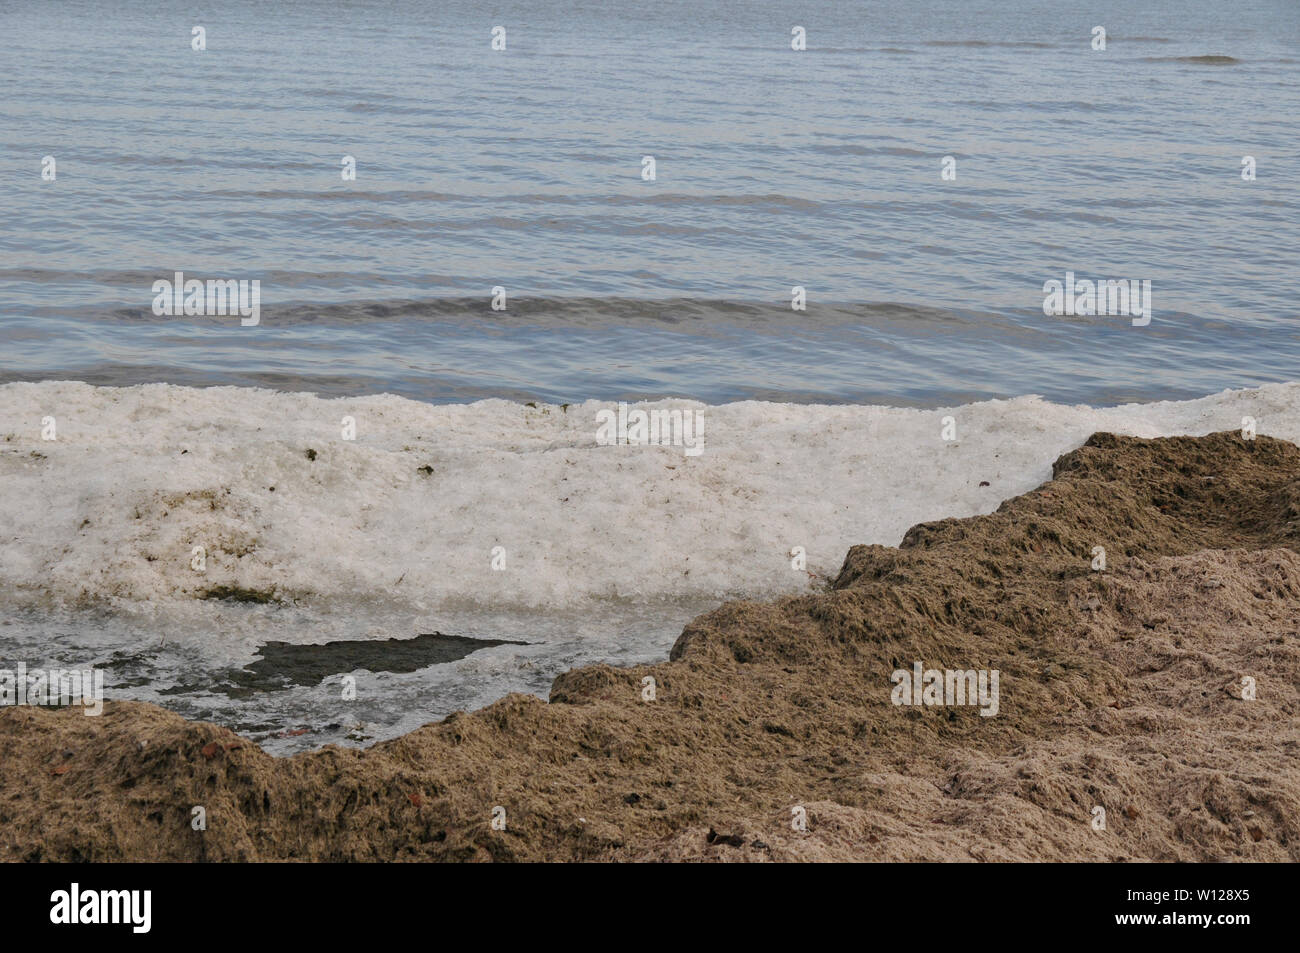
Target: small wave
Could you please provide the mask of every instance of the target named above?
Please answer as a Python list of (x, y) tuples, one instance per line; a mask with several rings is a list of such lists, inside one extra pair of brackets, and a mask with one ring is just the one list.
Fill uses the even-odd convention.
[(1196, 65), (1209, 65), (1213, 66), (1230, 65), (1237, 65), (1244, 62), (1232, 56), (1216, 54), (1208, 54), (1206, 55), (1159, 57), (1143, 57), (1142, 62), (1172, 62)]
[(921, 45), (939, 47), (979, 48), (1005, 48), (1048, 49), (1056, 48), (1056, 44), (1040, 41), (1006, 41), (968, 39), (964, 40), (938, 40), (924, 41)]
[(437, 111), (428, 107), (414, 106), (401, 106), (390, 103), (382, 104), (364, 102), (351, 104), (344, 110), (349, 113), (366, 114), (420, 115), (427, 115)]
[(934, 151), (928, 151), (907, 147), (878, 146), (874, 147), (840, 143), (826, 143), (809, 146), (813, 151), (824, 154), (833, 155), (849, 155), (866, 157), (873, 156), (892, 156), (923, 157), (941, 154)]
[[(217, 198), (406, 204), (463, 202), (488, 204), (497, 207), (503, 204), (551, 206), (644, 206), (649, 205), (746, 206), (803, 210), (818, 210), (824, 203), (780, 193), (745, 194), (723, 193), (681, 193), (576, 195), (563, 193), (526, 193), (499, 195), (456, 194), (427, 190), (355, 190), (332, 185), (327, 189), (266, 189), (247, 192), (233, 189), (213, 189), (203, 193), (202, 198)], [(910, 155), (930, 155), (918, 150), (886, 150), (875, 150), (881, 154)]]
[[(266, 327), (290, 327), (306, 325), (339, 326), (377, 322), (412, 321), (458, 324), (470, 319), (476, 326), (585, 329), (669, 327), (683, 333), (708, 332), (725, 326), (757, 332), (789, 329), (791, 313), (789, 303), (687, 298), (640, 299), (611, 297), (511, 297), (507, 311), (493, 311), (487, 294), (475, 297), (453, 296), (413, 299), (264, 303), (260, 314)], [(963, 311), (898, 302), (822, 302), (799, 315), (800, 328), (973, 326), (987, 330), (1015, 326), (997, 314), (980, 311)], [(154, 315), (147, 304), (82, 315), (78, 318), (131, 323), (175, 323), (176, 318)], [(196, 316), (185, 318), (186, 323), (229, 323), (229, 318)]]

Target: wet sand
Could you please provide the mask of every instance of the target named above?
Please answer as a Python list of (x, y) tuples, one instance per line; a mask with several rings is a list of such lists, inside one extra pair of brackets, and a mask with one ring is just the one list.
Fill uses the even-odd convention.
[[(1231, 433), (1149, 440), (1099, 434), (1055, 463), (1053, 480), (986, 515), (917, 525), (898, 547), (854, 546), (828, 591), (770, 603), (732, 602), (689, 623), (665, 663), (624, 669), (592, 665), (556, 678), (549, 702), (519, 694), (361, 751), (334, 747), (277, 760), (231, 732), (140, 703), (108, 703), (102, 717), (32, 708), (0, 709), (0, 857), (9, 860), (1300, 860), (1300, 449), (1282, 440)], [(987, 718), (974, 706), (895, 706), (891, 672), (926, 667), (1000, 672), (999, 712)], [(193, 807), (206, 809), (206, 831), (192, 829)], [(1106, 549), (1106, 570), (1092, 570), (1096, 546)], [(643, 697), (646, 677), (655, 679), (654, 700)]]

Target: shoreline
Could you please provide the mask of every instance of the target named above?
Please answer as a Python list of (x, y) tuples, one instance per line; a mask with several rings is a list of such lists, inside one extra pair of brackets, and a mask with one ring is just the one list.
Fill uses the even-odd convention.
[[(590, 665), (555, 678), (548, 703), (520, 693), (364, 749), (326, 748), (277, 759), (232, 732), (140, 702), (107, 702), (102, 717), (29, 708), (0, 710), (0, 846), (5, 860), (1300, 860), (1299, 655), (1294, 624), (1300, 613), (1300, 448), (1280, 439), (1227, 432), (1198, 437), (1135, 438), (1099, 433), (1055, 461), (1053, 479), (986, 514), (914, 525), (898, 547), (853, 546), (829, 591), (767, 602), (730, 602), (689, 622), (665, 662), (624, 668)], [(891, 672), (914, 664), (1001, 672), (1001, 702), (993, 718), (970, 706), (929, 708), (891, 704)], [(1091, 569), (1097, 545), (1106, 546), (1107, 569)], [(194, 807), (204, 808), (206, 831), (192, 828)], [(644, 699), (645, 677), (655, 679), (655, 699)], [(1245, 698), (1241, 678), (1253, 678), (1253, 699)]]

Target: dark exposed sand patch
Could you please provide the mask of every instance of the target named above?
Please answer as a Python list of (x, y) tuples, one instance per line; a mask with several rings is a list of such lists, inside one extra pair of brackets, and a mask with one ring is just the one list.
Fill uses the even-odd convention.
[[(854, 546), (830, 592), (768, 603), (729, 603), (687, 625), (666, 663), (623, 669), (593, 665), (558, 677), (549, 703), (519, 694), (362, 751), (333, 748), (277, 760), (231, 732), (139, 703), (110, 704), (100, 718), (27, 708), (0, 711), (0, 857), (15, 859), (539, 860), (544, 859), (1001, 859), (1300, 860), (1300, 554), (1300, 449), (1283, 441), (1228, 434), (1151, 441), (1100, 434), (1056, 463), (1052, 481), (985, 516), (917, 525), (898, 548)], [(988, 719), (973, 708), (901, 708), (890, 703), (890, 673), (920, 660), (928, 667), (1000, 670), (1000, 711)], [(192, 806), (207, 808), (207, 831), (190, 829)], [(1106, 547), (1108, 571), (1091, 572), (1091, 552)], [(498, 804), (506, 810), (506, 830), (492, 830), (489, 819)], [(790, 829), (795, 807), (806, 810), (807, 832)], [(645, 676), (656, 679), (657, 700), (641, 700)], [(1106, 830), (1090, 826), (1096, 806), (1106, 809)], [(1245, 676), (1255, 679), (1257, 698), (1242, 698)]]
[(235, 675), (235, 682), (250, 687), (276, 688), (284, 684), (315, 685), (332, 676), (359, 670), (378, 672), (410, 673), (431, 665), (457, 661), (480, 649), (507, 644), (522, 645), (527, 643), (516, 641), (472, 638), (434, 633), (427, 633), (404, 639), (372, 640), (343, 640), (314, 645), (268, 641), (259, 650), (260, 658)]
[(273, 641), (263, 644), (259, 650), (260, 658), (242, 668), (232, 668), (219, 673), (205, 672), (191, 680), (183, 679), (173, 686), (160, 690), (160, 694), (182, 696), (202, 691), (215, 692), (238, 698), (252, 697), (260, 692), (280, 690), (289, 685), (316, 686), (330, 678), (360, 670), (372, 672), (409, 673), (434, 665), (455, 662), (481, 649), (503, 645), (526, 645), (526, 642), (453, 636), (435, 632), (404, 639), (369, 640), (341, 640), (319, 644), (304, 644)]

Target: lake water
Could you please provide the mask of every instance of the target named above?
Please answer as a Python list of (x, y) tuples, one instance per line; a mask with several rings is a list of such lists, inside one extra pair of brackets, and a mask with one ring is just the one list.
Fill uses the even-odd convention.
[[(392, 392), (428, 401), (689, 397), (714, 403), (746, 399), (927, 404), (1029, 394), (1102, 404), (1202, 394), (1296, 377), (1300, 244), (1300, 7), (1291, 0), (1094, 5), (1085, 13), (1066, 4), (1010, 0), (977, 11), (965, 2), (781, 3), (691, 3), (236, 3), (208, 16), (169, 2), (6, 4), (0, 14), (0, 202), (0, 380), (78, 379), (99, 383), (216, 383), (345, 394)], [(154, 317), (152, 283), (179, 270), (192, 278), (260, 280), (261, 324)], [(1153, 322), (1043, 316), (1043, 283), (1065, 276), (1152, 281)], [(806, 287), (808, 311), (790, 310), (792, 286)], [(495, 286), (507, 290), (506, 312), (488, 307)], [(791, 50), (793, 27), (805, 28), (807, 50)], [(42, 181), (44, 156), (55, 157), (57, 180)], [(194, 25), (205, 28), (206, 50), (190, 48)], [(505, 51), (491, 49), (493, 26), (505, 27)], [(1240, 177), (1245, 155), (1257, 160), (1256, 180)], [(655, 157), (655, 181), (642, 179), (642, 157)], [(342, 180), (342, 157), (355, 158), (356, 179)], [(1096, 25), (1107, 29), (1105, 51), (1092, 49)], [(954, 158), (956, 179), (941, 178), (943, 157)]]

